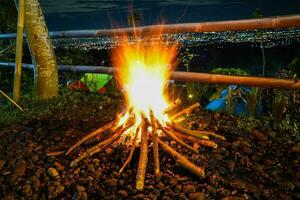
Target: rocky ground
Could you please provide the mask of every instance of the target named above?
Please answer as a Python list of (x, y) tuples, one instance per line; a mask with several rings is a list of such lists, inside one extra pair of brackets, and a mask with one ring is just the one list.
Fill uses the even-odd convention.
[(193, 117), (197, 116), (190, 125), (194, 128), (206, 128), (224, 136), (228, 139), (224, 141), (215, 140), (219, 146), (216, 150), (201, 146), (195, 142), (191, 145), (200, 149), (200, 154), (196, 155), (184, 149), (173, 141), (167, 141), (171, 146), (186, 156), (198, 166), (204, 166), (206, 170), (206, 178), (201, 181), (176, 165), (173, 159), (160, 150), (160, 158), (163, 175), (160, 182), (155, 182), (153, 174), (153, 166), (151, 150), (147, 171), (144, 191), (138, 192), (135, 188), (135, 180), (139, 151), (135, 152), (132, 162), (120, 176), (117, 172), (127, 157), (129, 151), (126, 145), (115, 144), (104, 151), (79, 163), (78, 167), (70, 168), (70, 162), (95, 141), (91, 141), (74, 151), (71, 155), (47, 156), (47, 152), (64, 150), (75, 142), (85, 134), (114, 119), (118, 107), (114, 105), (94, 109), (90, 104), (86, 104), (70, 113), (60, 109), (50, 118), (46, 115), (38, 115), (34, 118), (5, 128), (0, 129), (0, 199), (154, 199), (193, 199), (197, 200), (206, 199), (295, 199), (300, 198), (300, 144), (298, 135), (267, 130), (259, 126), (251, 127), (250, 131), (242, 131), (238, 127), (238, 119), (232, 116), (199, 110), (195, 110)]

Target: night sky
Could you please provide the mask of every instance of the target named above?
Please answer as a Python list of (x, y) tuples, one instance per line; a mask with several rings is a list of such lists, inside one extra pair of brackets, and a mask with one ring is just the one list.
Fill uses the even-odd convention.
[(161, 22), (168, 23), (199, 22), (204, 21), (214, 21), (221, 20), (242, 19), (251, 18), (256, 8), (260, 8), (264, 16), (270, 16), (292, 14), (300, 14), (300, 0), (162, 0), (164, 1), (156, 0), (77, 0), (41, 0), (42, 7), (45, 14), (46, 20), (50, 31), (59, 30), (92, 29), (99, 28), (124, 27), (128, 26), (128, 13), (132, 10), (140, 16), (140, 25), (156, 24)]

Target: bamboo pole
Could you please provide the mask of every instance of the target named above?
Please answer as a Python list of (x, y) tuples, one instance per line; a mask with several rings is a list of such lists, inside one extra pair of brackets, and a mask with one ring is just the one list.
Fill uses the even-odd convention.
[(239, 76), (226, 75), (216, 74), (203, 73), (187, 72), (182, 72), (174, 71), (171, 75), (171, 79), (176, 80), (192, 82), (194, 81), (197, 82), (209, 83), (220, 84), (230, 84), (241, 85), (257, 87), (268, 88), (294, 89), (300, 89), (300, 84), (296, 84), (300, 81), (291, 79), (267, 78), (265, 77)]
[(25, 6), (25, 0), (19, 0), (18, 11), (18, 18), (17, 33), (16, 52), (15, 70), (14, 75), (13, 97), (13, 98), (16, 102), (19, 101), (20, 95), (20, 88), (21, 78), (22, 62), (23, 42), (23, 34), (24, 26)]
[[(206, 73), (186, 72), (180, 71), (172, 71), (170, 79), (174, 80), (192, 82), (197, 82), (208, 83), (229, 85), (231, 84), (248, 86), (257, 87), (268, 88), (287, 89), (291, 89), (300, 90), (300, 81), (296, 79), (291, 79), (269, 78), (265, 77), (243, 76), (237, 76), (216, 74)], [(96, 73), (113, 74), (115, 70), (113, 67), (93, 66), (64, 65), (59, 65), (58, 70), (61, 71), (79, 72), (92, 73)], [(0, 66), (7, 67), (14, 67), (14, 63), (10, 63), (0, 62)], [(23, 64), (24, 68), (32, 69), (34, 65), (28, 64)]]
[[(225, 21), (206, 22), (194, 23), (187, 23), (173, 24), (157, 25), (143, 26), (132, 28), (101, 29), (95, 30), (80, 30), (64, 31), (50, 32), (50, 38), (80, 38), (95, 37), (112, 36), (128, 34), (127, 35), (146, 33), (151, 34), (157, 33), (156, 29), (157, 30), (164, 30), (164, 33), (172, 34), (181, 33), (204, 32), (212, 32), (231, 31), (254, 30), (270, 29), (287, 28), (295, 27), (296, 28), (300, 27), (300, 15), (287, 15), (285, 16), (276, 16), (264, 18), (254, 19), (231, 20)], [(0, 39), (12, 39), (16, 38), (16, 34), (12, 33), (7, 34), (1, 34)]]

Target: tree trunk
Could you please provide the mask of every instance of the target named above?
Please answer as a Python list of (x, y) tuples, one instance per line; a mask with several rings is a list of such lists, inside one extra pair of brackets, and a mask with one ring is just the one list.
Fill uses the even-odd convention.
[(51, 98), (52, 97), (57, 96), (58, 90), (58, 71), (55, 54), (54, 53), (52, 44), (49, 36), (48, 29), (46, 25), (43, 13), (38, 0), (26, 0), (25, 7), (25, 29), (27, 36), (27, 40), (30, 50), (33, 64), (35, 65), (34, 72), (35, 91), (37, 96), (43, 99)]

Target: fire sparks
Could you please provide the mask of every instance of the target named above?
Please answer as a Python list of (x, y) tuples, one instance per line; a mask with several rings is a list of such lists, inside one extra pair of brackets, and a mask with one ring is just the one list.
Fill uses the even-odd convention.
[[(170, 72), (174, 69), (175, 63), (174, 61), (176, 56), (176, 45), (170, 46), (163, 39), (155, 40), (145, 43), (139, 39), (136, 44), (131, 44), (128, 37), (124, 36), (122, 39), (122, 45), (113, 50), (112, 55), (113, 66), (116, 67), (116, 78), (120, 87), (123, 89), (126, 103), (128, 108), (133, 108), (133, 112), (135, 116), (136, 123), (139, 124), (143, 115), (150, 120), (150, 110), (152, 110), (156, 118), (163, 122), (169, 121), (168, 116), (163, 112), (168, 108), (169, 102), (168, 96), (166, 92), (167, 82), (170, 76)], [(128, 115), (124, 115), (120, 120), (119, 124), (124, 122)]]

